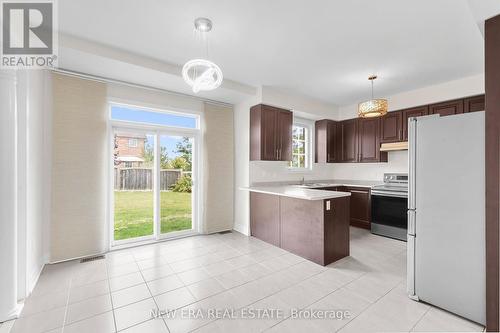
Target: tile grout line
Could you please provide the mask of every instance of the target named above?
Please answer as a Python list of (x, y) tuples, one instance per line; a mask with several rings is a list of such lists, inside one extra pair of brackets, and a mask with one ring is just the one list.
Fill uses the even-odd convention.
[[(155, 304), (158, 311), (159, 311), (159, 306), (154, 296), (153, 295), (149, 286), (145, 279), (142, 271), (138, 265), (141, 276), (150, 294), (152, 299)], [(131, 327), (135, 326), (139, 325), (146, 322), (150, 320), (156, 320), (153, 318), (146, 320), (131, 326)], [(163, 318), (161, 318), (168, 332), (170, 333), (170, 329), (167, 324)], [(134, 258), (136, 264), (137, 266), (137, 261), (135, 257), (136, 256), (132, 254)], [(169, 264), (167, 261), (167, 265), (171, 268)], [(125, 328), (127, 329), (130, 328), (130, 327)]]
[(63, 324), (61, 329), (61, 333), (64, 333), (65, 328), (66, 324), (67, 317), (69, 306), (69, 302), (70, 298), (73, 279), (74, 274), (72, 273), (68, 288), (68, 293), (66, 302), (65, 311), (63, 319)]
[(428, 308), (421, 316), (411, 328), (409, 331), (410, 332), (414, 331), (413, 330), (418, 324), (432, 308), (430, 305)]
[[(108, 264), (107, 262), (105, 263), (106, 267), (107, 279), (107, 283), (109, 290), (109, 295), (111, 303), (111, 310), (113, 318), (114, 328), (115, 326), (115, 332), (118, 332), (114, 310), (114, 305), (113, 300), (111, 287), (109, 273)], [(135, 261), (135, 258), (134, 259)]]
[(380, 300), (386, 296), (393, 290), (398, 287), (401, 283), (401, 282), (399, 283), (384, 294), (380, 297), (374, 302), (372, 303), (358, 314), (356, 317), (349, 321), (347, 323), (337, 330), (335, 331), (337, 332), (349, 325), (349, 324), (370, 308), (380, 301)]

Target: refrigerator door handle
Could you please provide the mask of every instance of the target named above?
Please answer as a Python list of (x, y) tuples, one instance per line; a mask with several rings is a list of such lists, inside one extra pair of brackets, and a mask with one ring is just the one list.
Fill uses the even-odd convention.
[(415, 236), (408, 235), (407, 244), (407, 291), (409, 298), (419, 302), (419, 298), (416, 293), (415, 286)]
[(408, 137), (409, 147), (408, 145), (409, 167), (408, 192), (408, 208), (411, 210), (416, 208), (416, 154), (416, 148), (417, 130), (416, 132), (417, 119), (413, 117), (408, 119), (408, 126), (409, 130)]
[(407, 212), (408, 218), (408, 224), (407, 228), (408, 232), (408, 235), (414, 236), (417, 234), (415, 233), (416, 227), (416, 211), (414, 210), (408, 210), (408, 214)]

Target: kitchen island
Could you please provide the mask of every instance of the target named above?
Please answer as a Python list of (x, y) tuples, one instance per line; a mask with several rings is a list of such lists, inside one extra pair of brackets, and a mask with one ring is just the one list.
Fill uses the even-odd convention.
[(349, 207), (350, 193), (343, 192), (311, 189), (292, 185), (282, 185), (280, 186), (253, 186), (243, 189), (250, 191), (250, 221), (251, 235), (257, 238), (321, 265), (327, 265), (349, 255)]

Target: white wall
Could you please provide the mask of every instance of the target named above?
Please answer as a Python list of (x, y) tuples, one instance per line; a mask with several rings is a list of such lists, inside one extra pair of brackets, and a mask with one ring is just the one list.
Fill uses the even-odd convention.
[(17, 284), (18, 280), (17, 263), (18, 259), (16, 256), (17, 252), (17, 191), (17, 136), (16, 129), (17, 121), (16, 98), (16, 73), (12, 70), (0, 70), (0, 153), (1, 151), (0, 164), (0, 263), (2, 270), (0, 277), (0, 322), (9, 320), (19, 314), (19, 307), (17, 306), (18, 294)]
[(17, 153), (18, 173), (18, 255), (19, 259), (18, 272), (19, 276), (18, 297), (21, 299), (29, 295), (36, 283), (48, 256), (45, 236), (47, 232), (48, 222), (44, 213), (47, 195), (47, 190), (45, 183), (47, 172), (45, 153), (47, 144), (45, 137), (46, 99), (46, 88), (47, 72), (40, 70), (25, 70), (17, 72), (18, 82), (17, 90), (18, 108), (18, 149)]
[(43, 235), (48, 223), (44, 218), (44, 199), (48, 195), (44, 186), (44, 180), (47, 175), (47, 171), (44, 162), (44, 155), (46, 143), (44, 139), (44, 122), (45, 114), (44, 105), (46, 73), (41, 71), (31, 71), (29, 80), (28, 99), (27, 140), (28, 144), (27, 149), (27, 221), (27, 249), (28, 259), (27, 264), (28, 272), (27, 276), (28, 280), (28, 290), (32, 291), (48, 255), (45, 251)]
[(337, 119), (339, 116), (338, 106), (333, 104), (327, 103), (301, 95), (286, 93), (268, 86), (262, 86), (262, 95), (261, 102), (265, 104), (272, 105), (286, 109), (290, 109), (294, 111), (294, 115), (303, 118), (316, 120), (321, 119)]
[(250, 124), (249, 111), (251, 106), (261, 103), (261, 90), (259, 89), (258, 93), (254, 96), (234, 106), (234, 136), (235, 140), (234, 145), (235, 149), (234, 153), (235, 159), (234, 163), (235, 167), (234, 174), (234, 229), (246, 235), (249, 235), (249, 192), (240, 189), (240, 188), (249, 186), (250, 182), (249, 153), (249, 128)]

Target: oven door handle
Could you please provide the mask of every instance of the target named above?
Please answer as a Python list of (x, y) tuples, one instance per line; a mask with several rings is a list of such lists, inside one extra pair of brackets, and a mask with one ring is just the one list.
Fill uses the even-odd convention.
[(394, 192), (382, 191), (372, 190), (371, 193), (372, 196), (378, 196), (393, 197), (402, 198), (406, 198), (408, 197), (407, 193)]

